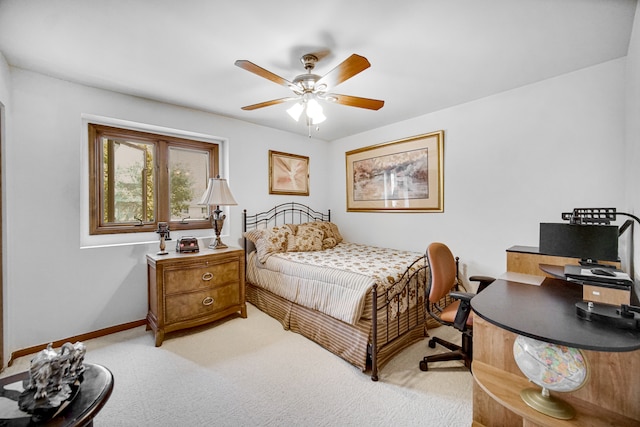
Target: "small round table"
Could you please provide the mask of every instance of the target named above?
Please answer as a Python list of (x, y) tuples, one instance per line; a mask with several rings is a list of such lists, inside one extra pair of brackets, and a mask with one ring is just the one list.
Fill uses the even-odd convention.
[[(15, 408), (12, 412), (11, 417), (7, 417), (6, 413), (0, 412), (0, 425), (13, 427), (38, 425), (62, 427), (79, 426), (92, 426), (94, 418), (108, 400), (112, 392), (114, 382), (112, 373), (106, 368), (100, 365), (85, 363), (84, 378), (76, 397), (61, 413), (44, 423), (33, 423), (30, 414), (22, 412), (18, 409), (18, 398), (21, 392), (23, 381), (29, 379), (29, 372), (27, 371), (0, 379), (0, 399), (8, 399), (15, 402)], [(0, 406), (6, 410), (8, 405), (4, 404)]]

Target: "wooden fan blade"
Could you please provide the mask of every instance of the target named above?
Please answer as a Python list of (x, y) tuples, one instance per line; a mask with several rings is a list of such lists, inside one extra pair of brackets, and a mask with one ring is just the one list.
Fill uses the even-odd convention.
[(288, 97), (286, 98), (282, 98), (263, 102), (255, 104), (242, 107), (243, 110), (253, 110), (269, 106), (275, 105), (286, 102), (288, 101), (298, 99), (294, 97)]
[(293, 83), (247, 60), (236, 60), (235, 65), (239, 67), (255, 74), (259, 76), (267, 79), (272, 81), (277, 84), (290, 88), (293, 84)]
[(378, 110), (384, 106), (384, 101), (375, 99), (356, 97), (347, 95), (333, 94), (329, 94), (326, 98), (335, 98), (335, 102), (339, 104), (355, 107), (368, 109), (373, 110)]
[(356, 54), (352, 54), (352, 55), (324, 76), (317, 82), (315, 86), (318, 87), (323, 84), (327, 86), (327, 88), (332, 88), (370, 67), (370, 63), (366, 58)]

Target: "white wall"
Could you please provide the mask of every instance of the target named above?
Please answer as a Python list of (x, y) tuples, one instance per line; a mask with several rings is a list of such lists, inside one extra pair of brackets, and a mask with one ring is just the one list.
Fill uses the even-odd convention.
[[(570, 211), (575, 207), (622, 207), (624, 200), (624, 82), (625, 60), (619, 59), (558, 77), (358, 135), (335, 141), (331, 143), (332, 191), (331, 207), (345, 237), (350, 240), (424, 252), (429, 242), (444, 241), (468, 268), (464, 273), (499, 275), (506, 270), (506, 249), (514, 245), (538, 246), (539, 222), (561, 222), (561, 213)], [(444, 129), (444, 213), (347, 213), (345, 189), (345, 151)]]
[[(626, 186), (626, 199), (628, 211), (640, 217), (640, 166), (640, 120), (640, 6), (636, 10), (632, 33), (627, 57), (626, 80), (626, 174), (625, 178)], [(635, 237), (634, 242), (634, 269), (636, 280), (640, 280), (640, 237)], [(640, 224), (634, 223), (634, 235), (640, 236)], [(636, 290), (640, 293), (640, 288), (636, 284)]]
[[(0, 51), (0, 121), (2, 125), (0, 128), (0, 141), (2, 141), (0, 148), (1, 152), (2, 164), (0, 168), (2, 172), (0, 178), (3, 190), (6, 186), (6, 159), (5, 150), (9, 126), (8, 127), (7, 121), (10, 111), (10, 68), (3, 55)], [(7, 227), (6, 216), (6, 199), (4, 190), (0, 196), (2, 199), (3, 212), (2, 213), (2, 228), (4, 231), (0, 242), (3, 246), (2, 257), (2, 264), (4, 267), (2, 273), (2, 283), (7, 284), (6, 276), (7, 255), (6, 246), (6, 231)], [(8, 300), (6, 296), (6, 284), (1, 290), (3, 299), (2, 324), (7, 326), (7, 312), (6, 308)], [(6, 356), (3, 354), (3, 361), (7, 360)], [(2, 348), (7, 348), (4, 341)]]
[(10, 69), (2, 52), (0, 52), (0, 101), (5, 107), (8, 103), (10, 94)]
[[(311, 157), (310, 197), (297, 197), (298, 201), (316, 206), (326, 206), (329, 184), (317, 173), (326, 167), (328, 149), (324, 142), (206, 113), (78, 85), (11, 67), (12, 116), (10, 137), (6, 143), (5, 174), (7, 258), (5, 346), (7, 352), (145, 318), (147, 307), (146, 272), (146, 253), (158, 251), (156, 235), (153, 243), (80, 249), (80, 216), (82, 199), (81, 188), (82, 166), (86, 161), (81, 154), (86, 141), (81, 131), (83, 113), (227, 138), (229, 184), (239, 205), (230, 209), (230, 235), (224, 239), (227, 244), (241, 244), (241, 209), (262, 210), (288, 198), (268, 195), (268, 150), (272, 149)], [(5, 80), (0, 67), (0, 83)]]

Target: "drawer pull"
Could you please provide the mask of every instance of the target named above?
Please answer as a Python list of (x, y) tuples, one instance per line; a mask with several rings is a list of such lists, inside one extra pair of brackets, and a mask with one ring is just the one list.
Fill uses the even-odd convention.
[(208, 296), (202, 302), (203, 305), (206, 306), (211, 306), (209, 305), (213, 304), (214, 300), (212, 297)]
[(213, 274), (209, 272), (207, 272), (202, 275), (202, 280), (205, 281), (209, 281), (213, 278)]

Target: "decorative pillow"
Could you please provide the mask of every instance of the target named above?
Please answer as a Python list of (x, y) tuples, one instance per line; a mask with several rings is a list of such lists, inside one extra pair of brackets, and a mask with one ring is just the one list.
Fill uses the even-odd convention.
[(343, 239), (338, 230), (338, 227), (334, 224), (330, 222), (320, 221), (316, 221), (303, 224), (303, 225), (317, 228), (323, 231), (324, 236), (323, 239), (323, 249), (327, 249), (331, 248), (335, 246), (339, 243), (343, 241)]
[(279, 252), (285, 252), (287, 248), (288, 236), (291, 235), (291, 228), (286, 225), (284, 225), (271, 228), (272, 229), (258, 229), (249, 231), (244, 233), (244, 236), (255, 244), (258, 257), (258, 260), (262, 263), (266, 262), (266, 261), (271, 254)]
[(336, 244), (341, 243), (343, 240), (343, 238), (340, 233), (337, 225), (331, 222), (327, 222), (329, 225), (332, 231), (333, 235), (332, 237), (336, 240)]
[(289, 227), (291, 231), (292, 234), (296, 234), (297, 233), (297, 229), (299, 225), (297, 224), (289, 223), (291, 224), (285, 224), (285, 226)]
[(297, 230), (297, 234), (288, 236), (287, 251), (290, 252), (315, 251), (322, 250), (324, 234), (322, 230), (312, 226), (300, 225)]
[(253, 243), (256, 244), (258, 240), (262, 237), (263, 233), (266, 230), (262, 229), (255, 229), (248, 231), (243, 234), (244, 237), (249, 240)]
[(328, 238), (323, 239), (322, 244), (322, 249), (329, 249), (335, 247), (337, 244), (336, 239), (332, 237)]

